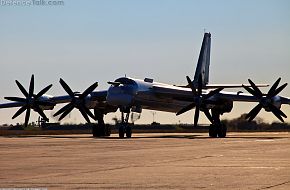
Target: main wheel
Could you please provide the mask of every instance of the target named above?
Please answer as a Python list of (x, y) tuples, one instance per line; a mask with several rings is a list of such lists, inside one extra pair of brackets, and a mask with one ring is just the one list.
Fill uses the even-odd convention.
[(224, 124), (222, 122), (218, 129), (218, 137), (221, 138), (225, 138), (227, 133), (227, 126)]
[(101, 135), (100, 130), (98, 125), (93, 125), (92, 128), (92, 133), (93, 137), (100, 137)]
[(209, 137), (214, 138), (216, 138), (218, 134), (217, 127), (216, 125), (211, 124), (209, 128)]
[(122, 124), (119, 128), (119, 136), (120, 138), (124, 138), (125, 130), (125, 128)]
[(105, 136), (110, 136), (111, 134), (111, 126), (109, 125), (105, 125)]
[(131, 126), (127, 126), (126, 129), (126, 136), (127, 138), (131, 138), (132, 134), (132, 127)]

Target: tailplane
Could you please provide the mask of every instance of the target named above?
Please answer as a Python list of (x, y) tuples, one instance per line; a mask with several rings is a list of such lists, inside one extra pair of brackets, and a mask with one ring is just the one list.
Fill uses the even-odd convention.
[(210, 57), (211, 39), (211, 34), (209, 33), (204, 33), (204, 36), (201, 48), (197, 65), (194, 77), (193, 83), (196, 88), (197, 88), (198, 84), (198, 80), (202, 80), (202, 86), (204, 87), (208, 84), (209, 80), (209, 75)]

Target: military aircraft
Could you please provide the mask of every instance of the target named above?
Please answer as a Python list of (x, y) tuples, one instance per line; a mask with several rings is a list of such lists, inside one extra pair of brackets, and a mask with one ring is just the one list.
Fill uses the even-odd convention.
[[(16, 80), (16, 84), (25, 97), (4, 97), (6, 99), (14, 102), (0, 104), (0, 108), (4, 108), (21, 107), (13, 116), (12, 119), (16, 118), (26, 110), (24, 126), (28, 125), (31, 109), (35, 111), (45, 120), (49, 120), (45, 115), (43, 110), (52, 110), (56, 104), (66, 104), (53, 115), (58, 116), (60, 121), (69, 114), (74, 108), (78, 109), (86, 121), (90, 124), (90, 118), (97, 121), (97, 125), (93, 126), (92, 131), (93, 137), (107, 136), (111, 134), (104, 122), (104, 115), (111, 112), (115, 112), (119, 109), (121, 113), (121, 124), (119, 128), (119, 138), (127, 137), (130, 138), (132, 134), (132, 130), (130, 124), (128, 126), (129, 114), (133, 112), (141, 113), (143, 109), (173, 112), (179, 115), (195, 108), (194, 121), (194, 126), (197, 126), (200, 113), (202, 111), (211, 123), (209, 130), (209, 136), (214, 138), (218, 137), (222, 138), (226, 137), (227, 128), (220, 120), (221, 115), (232, 110), (234, 101), (245, 102), (257, 102), (258, 104), (247, 114), (246, 119), (252, 121), (263, 107), (268, 112), (272, 112), (280, 121), (284, 122), (283, 118), (288, 118), (280, 109), (282, 104), (290, 104), (290, 98), (284, 97), (277, 95), (287, 86), (287, 82), (279, 87), (281, 77), (273, 84), (267, 93), (262, 93), (259, 87), (265, 87), (270, 86), (265, 84), (255, 84), (252, 80), (248, 79), (249, 84), (209, 84), (210, 48), (211, 50), (211, 34), (205, 32), (193, 80), (186, 76), (188, 85), (178, 86), (156, 82), (152, 79), (146, 78), (143, 80), (126, 77), (122, 77), (107, 83), (111, 86), (106, 90), (95, 91), (98, 83), (94, 83), (83, 92), (74, 92), (62, 78), (59, 82), (68, 95), (56, 96), (45, 95), (52, 86), (51, 84), (37, 93), (34, 92), (34, 76), (32, 74), (28, 91), (24, 88), (20, 82)], [(244, 88), (249, 94), (241, 92), (227, 92), (223, 90), (226, 88)], [(94, 109), (93, 113), (89, 110)]]

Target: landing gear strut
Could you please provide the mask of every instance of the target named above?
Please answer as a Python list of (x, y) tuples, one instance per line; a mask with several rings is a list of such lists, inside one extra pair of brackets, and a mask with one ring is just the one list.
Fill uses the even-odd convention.
[(225, 138), (226, 137), (227, 129), (226, 125), (220, 121), (220, 117), (221, 113), (215, 110), (212, 110), (212, 112), (213, 124), (210, 125), (209, 130), (209, 137), (215, 138), (217, 137), (221, 138)]
[(119, 127), (119, 137), (124, 139), (125, 133), (127, 138), (131, 138), (132, 134), (132, 127), (129, 125), (128, 124), (129, 117), (130, 113), (130, 109), (129, 112), (127, 109), (126, 114), (125, 116), (125, 113), (122, 109), (121, 114), (121, 123)]
[(98, 124), (97, 125), (93, 125), (92, 130), (93, 137), (110, 136), (111, 132), (111, 130), (110, 126), (105, 124), (104, 121), (104, 114), (101, 112), (97, 110), (95, 110), (95, 116), (98, 122)]

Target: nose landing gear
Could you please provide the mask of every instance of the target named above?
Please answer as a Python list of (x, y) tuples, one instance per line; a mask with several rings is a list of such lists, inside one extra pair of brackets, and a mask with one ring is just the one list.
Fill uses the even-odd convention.
[[(127, 138), (131, 138), (132, 134), (132, 128), (128, 123), (129, 119), (130, 111), (126, 110), (126, 112), (124, 111), (122, 109), (121, 114), (121, 123), (119, 127), (119, 137), (124, 139), (125, 133)], [(126, 116), (125, 114), (126, 113)]]

